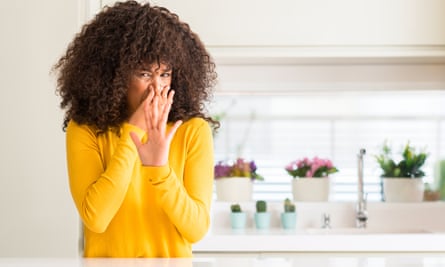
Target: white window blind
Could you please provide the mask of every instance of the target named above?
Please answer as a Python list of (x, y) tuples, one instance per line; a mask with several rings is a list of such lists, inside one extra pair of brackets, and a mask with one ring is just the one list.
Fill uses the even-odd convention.
[(289, 162), (300, 158), (317, 156), (330, 159), (340, 171), (332, 176), (334, 185), (331, 201), (345, 201), (356, 200), (357, 184), (357, 154), (360, 148), (365, 148), (367, 152), (364, 161), (365, 190), (369, 201), (381, 201), (380, 171), (374, 157), (380, 150), (385, 139), (392, 143), (394, 151), (400, 151), (408, 141), (417, 148), (424, 148), (430, 153), (424, 169), (426, 173), (425, 181), (433, 185), (434, 181), (434, 165), (436, 161), (445, 157), (445, 95), (445, 91), (381, 91), (372, 92), (306, 93), (283, 95), (264, 94), (240, 95), (216, 95), (211, 110), (212, 114), (222, 115), (221, 126), (215, 138), (215, 160), (229, 160), (241, 157), (256, 161), (258, 168), (258, 172), (265, 177), (265, 181), (254, 183), (254, 199), (274, 200), (280, 201), (287, 197), (292, 197), (291, 188), (291, 177), (285, 172), (284, 167)]

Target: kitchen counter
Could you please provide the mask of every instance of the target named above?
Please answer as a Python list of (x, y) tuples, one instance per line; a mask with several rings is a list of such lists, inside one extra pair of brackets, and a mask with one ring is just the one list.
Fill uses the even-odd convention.
[[(212, 209), (212, 225), (207, 235), (200, 241), (193, 246), (193, 251), (198, 253), (205, 252), (245, 252), (250, 253), (273, 252), (403, 252), (445, 252), (445, 202), (417, 203), (368, 203), (368, 213), (369, 217), (366, 229), (358, 229), (355, 225), (355, 203), (320, 202), (316, 203), (297, 203), (297, 225), (295, 230), (286, 230), (281, 228), (279, 216), (282, 211), (282, 203), (269, 203), (268, 208), (271, 214), (271, 225), (269, 229), (263, 230), (256, 229), (253, 219), (255, 203), (251, 202), (240, 203), (247, 214), (248, 220), (245, 230), (231, 229), (229, 212), (231, 203), (221, 202), (214, 202)], [(330, 214), (331, 229), (322, 229), (322, 214)]]
[(0, 266), (5, 267), (113, 267), (193, 267), (258, 267), (271, 266), (290, 267), (294, 266), (315, 267), (335, 267), (339, 266), (346, 267), (400, 267), (404, 266), (417, 267), (434, 267), (445, 266), (445, 255), (441, 254), (425, 254), (421, 253), (413, 254), (399, 254), (395, 253), (377, 254), (364, 254), (346, 253), (324, 254), (313, 253), (305, 254), (291, 253), (293, 254), (266, 254), (255, 256), (244, 254), (225, 254), (209, 256), (196, 256), (192, 259), (113, 259), (53, 258), (25, 258), (21, 259), (5, 258), (0, 258)]
[(255, 231), (249, 232), (237, 233), (229, 230), (225, 233), (218, 233), (207, 237), (193, 246), (194, 252), (445, 252), (445, 233), (380, 233), (358, 234), (341, 233), (325, 234), (321, 232), (315, 234), (297, 231), (293, 232), (276, 231), (256, 232)]

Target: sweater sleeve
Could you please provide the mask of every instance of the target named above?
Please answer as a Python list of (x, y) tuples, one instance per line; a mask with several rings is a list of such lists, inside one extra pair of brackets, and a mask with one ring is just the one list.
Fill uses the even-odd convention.
[[(156, 189), (156, 198), (171, 221), (184, 238), (191, 243), (195, 243), (204, 237), (208, 230), (210, 225), (210, 209), (213, 187), (213, 171), (214, 167), (213, 152), (213, 139), (211, 129), (208, 123), (201, 119), (194, 119), (194, 126), (190, 130), (186, 130), (184, 136), (177, 136), (185, 139), (186, 147), (186, 151), (183, 178), (183, 184), (178, 180), (177, 175), (168, 165), (159, 167), (142, 167), (145, 175)], [(170, 157), (170, 162), (176, 159)]]
[(134, 165), (138, 155), (136, 149), (129, 136), (129, 131), (134, 131), (141, 135), (143, 134), (140, 129), (129, 124), (124, 124), (121, 136), (117, 143), (114, 153), (107, 164), (101, 154), (96, 134), (90, 127), (70, 122), (67, 128), (66, 136), (67, 158), (69, 181), (71, 193), (78, 211), (83, 222), (86, 227), (93, 232), (101, 233), (105, 231), (124, 200), (128, 187), (130, 183)]

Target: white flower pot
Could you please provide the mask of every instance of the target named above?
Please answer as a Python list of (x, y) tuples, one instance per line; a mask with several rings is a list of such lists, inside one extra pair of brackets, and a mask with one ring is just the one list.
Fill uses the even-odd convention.
[(233, 203), (238, 202), (251, 201), (252, 197), (253, 183), (251, 179), (247, 177), (228, 177), (226, 178), (219, 178), (215, 179), (216, 192), (218, 201), (224, 201)]
[(321, 201), (328, 201), (329, 199), (331, 184), (329, 177), (318, 178), (308, 177), (303, 178), (292, 178), (292, 189), (293, 197), (294, 201), (314, 201), (312, 202)]
[(422, 202), (424, 194), (424, 183), (422, 178), (388, 178), (384, 177), (383, 180), (383, 188), (384, 198), (386, 202)]

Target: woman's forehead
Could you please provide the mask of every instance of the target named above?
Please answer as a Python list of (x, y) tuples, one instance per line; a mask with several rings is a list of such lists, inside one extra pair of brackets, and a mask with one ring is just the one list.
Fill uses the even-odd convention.
[(142, 62), (139, 67), (143, 69), (150, 70), (160, 70), (158, 69), (164, 70), (168, 70), (172, 69), (171, 64), (164, 60), (154, 60), (156, 61), (150, 60), (145, 60), (147, 61)]
[(157, 62), (144, 62), (139, 66), (141, 69), (153, 71), (158, 70), (163, 70), (163, 71), (172, 69), (171, 68), (171, 65), (168, 63), (161, 61)]

